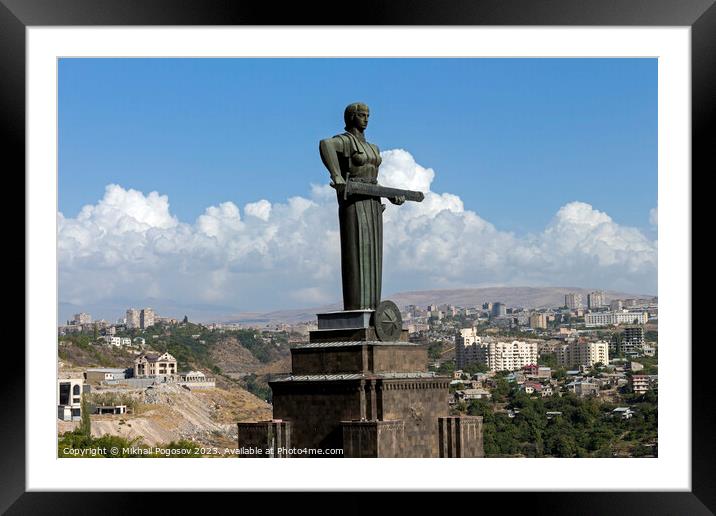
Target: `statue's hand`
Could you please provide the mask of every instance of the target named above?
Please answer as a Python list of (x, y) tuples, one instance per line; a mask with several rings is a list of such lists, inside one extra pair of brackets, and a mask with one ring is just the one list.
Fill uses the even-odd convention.
[(405, 196), (395, 196), (397, 197), (389, 198), (389, 199), (392, 204), (397, 205), (402, 205), (405, 201)]
[(332, 177), (332, 182), (330, 186), (335, 189), (339, 192), (342, 192), (345, 187), (346, 184), (344, 179), (340, 177), (334, 177), (333, 179)]

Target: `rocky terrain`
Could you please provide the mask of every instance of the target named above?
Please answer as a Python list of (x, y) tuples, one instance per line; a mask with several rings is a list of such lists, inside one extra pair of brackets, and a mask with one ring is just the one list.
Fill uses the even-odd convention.
[[(189, 440), (203, 446), (234, 447), (237, 441), (237, 422), (262, 420), (271, 418), (271, 406), (243, 389), (224, 390), (219, 388), (190, 390), (175, 384), (161, 384), (146, 389), (122, 390), (122, 394), (128, 394), (137, 402), (135, 412), (122, 415), (91, 415), (92, 433), (95, 438), (106, 434), (122, 436), (129, 439), (140, 438), (143, 444), (152, 446), (166, 444), (172, 441)], [(58, 429), (60, 433), (74, 428), (78, 423), (58, 422)], [(94, 392), (110, 392), (112, 389), (101, 389)]]
[(264, 365), (247, 349), (241, 345), (237, 339), (233, 337), (228, 337), (218, 342), (210, 348), (209, 353), (211, 358), (216, 365), (220, 368), (222, 372), (230, 376), (236, 375), (236, 373), (243, 374), (255, 372)]

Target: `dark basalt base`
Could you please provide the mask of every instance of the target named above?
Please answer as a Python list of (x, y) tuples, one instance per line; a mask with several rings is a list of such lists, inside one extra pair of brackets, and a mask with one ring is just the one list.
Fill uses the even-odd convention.
[(292, 358), (292, 375), (362, 373), (368, 375), (372, 373), (408, 373), (424, 371), (428, 359), (426, 346), (405, 342), (357, 341), (345, 342), (313, 342), (306, 345), (296, 347), (291, 350)]
[[(451, 379), (427, 371), (427, 347), (407, 342), (407, 331), (403, 330), (400, 340), (388, 342), (378, 341), (370, 324), (369, 310), (319, 314), (319, 329), (310, 333), (309, 343), (291, 349), (292, 373), (269, 382), (273, 395), (273, 421), (239, 424), (238, 447), (262, 446), (269, 449), (290, 448), (310, 450), (308, 454), (276, 456), (313, 457), (483, 457), (482, 430), (482, 417), (452, 417), (448, 415), (448, 388)], [(311, 450), (323, 450), (342, 449), (343, 455), (309, 453)]]

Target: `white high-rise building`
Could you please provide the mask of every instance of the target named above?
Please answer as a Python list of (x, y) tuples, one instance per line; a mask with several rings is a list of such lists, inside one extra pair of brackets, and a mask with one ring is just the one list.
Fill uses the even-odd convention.
[(534, 312), (536, 313), (531, 314), (529, 318), (529, 326), (533, 329), (546, 329), (547, 327), (548, 316), (544, 313)]
[(515, 341), (507, 342), (483, 341), (481, 337), (476, 334), (475, 328), (468, 328), (461, 331), (456, 337), (456, 367), (461, 369), (472, 363), (481, 363), (486, 365), (489, 370), (494, 371), (506, 370), (511, 371), (518, 370), (527, 365), (537, 364), (538, 358), (538, 344), (534, 342)]
[(145, 308), (141, 310), (140, 319), (140, 327), (143, 329), (153, 326), (155, 323), (155, 318), (156, 314), (152, 308)]
[(457, 369), (461, 369), (471, 363), (480, 362), (485, 363), (486, 350), (482, 346), (482, 342), (481, 337), (477, 335), (476, 327), (461, 329), (455, 338), (456, 365)]
[(606, 304), (605, 301), (605, 293), (602, 291), (595, 291), (588, 294), (587, 300), (589, 309), (594, 309), (602, 307)]
[(141, 328), (141, 313), (139, 309), (131, 308), (126, 311), (126, 324), (127, 328)]
[(92, 322), (92, 318), (90, 314), (86, 313), (77, 313), (79, 314), (74, 314), (74, 318), (72, 324), (80, 325), (85, 324), (89, 324)]
[(511, 342), (491, 342), (486, 345), (487, 349), (487, 366), (492, 371), (499, 371), (506, 370), (511, 371), (518, 370), (527, 365), (537, 364), (538, 358), (538, 346), (536, 342), (513, 341)]
[(577, 309), (582, 308), (582, 295), (578, 293), (569, 293), (565, 295), (565, 305), (568, 309), (573, 310)]
[(567, 367), (582, 366), (590, 367), (597, 363), (601, 363), (605, 365), (609, 363), (609, 346), (608, 342), (602, 341), (596, 342), (573, 342), (559, 346), (556, 350), (556, 357), (559, 364)]

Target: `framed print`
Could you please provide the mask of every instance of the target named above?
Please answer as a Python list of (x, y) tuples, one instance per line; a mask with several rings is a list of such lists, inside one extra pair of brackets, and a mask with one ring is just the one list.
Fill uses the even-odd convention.
[(600, 511), (707, 514), (716, 506), (713, 484), (713, 414), (702, 369), (707, 354), (691, 334), (691, 171), (712, 164), (716, 8), (711, 1), (594, 3), (460, 2), (441, 7), (425, 2), (370, 4), (351, 14), (335, 7), (269, 10), (254, 3), (129, 4), (74, 1), (54, 3), (1, 1), (4, 125), (26, 177), (26, 332), (23, 382), (13, 378), (4, 400), (16, 424), (3, 426), (7, 443), (2, 508), (17, 513), (48, 511), (90, 491), (482, 491), (524, 491), (547, 512), (569, 512), (575, 503)]

